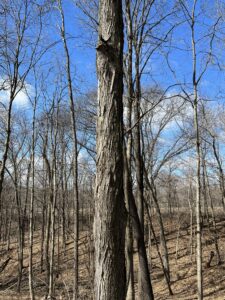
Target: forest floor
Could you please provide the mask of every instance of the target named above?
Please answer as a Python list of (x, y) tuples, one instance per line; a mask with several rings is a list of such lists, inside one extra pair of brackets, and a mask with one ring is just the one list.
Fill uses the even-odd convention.
[[(191, 260), (189, 217), (182, 214), (179, 218), (174, 217), (171, 219), (168, 217), (164, 219), (165, 228), (168, 245), (171, 275), (171, 285), (174, 295), (170, 296), (165, 282), (160, 262), (154, 241), (152, 242), (151, 255), (151, 275), (154, 294), (156, 300), (192, 300), (197, 299), (196, 294), (196, 269), (194, 244), (195, 238), (193, 236), (193, 254)], [(206, 226), (204, 226), (203, 233), (203, 257), (204, 299), (213, 300), (225, 300), (225, 220), (220, 218), (217, 223), (219, 249), (221, 254), (222, 264), (218, 265), (216, 255), (213, 259), (210, 267), (206, 266), (210, 256), (210, 252), (215, 250), (212, 231)], [(5, 246), (0, 245), (0, 266), (10, 255), (11, 259), (6, 268), (0, 274), (0, 299), (29, 299), (28, 278), (28, 240), (25, 241), (24, 262), (24, 270), (20, 293), (16, 292), (17, 282), (17, 247), (16, 240), (12, 240), (10, 252), (5, 252)], [(69, 240), (66, 245), (66, 250), (64, 255), (64, 251), (56, 246), (55, 253), (55, 272), (56, 276), (55, 283), (56, 299), (72, 299), (71, 295), (73, 278), (73, 241)], [(88, 233), (84, 230), (81, 234), (79, 243), (80, 257), (79, 277), (80, 283), (80, 300), (92, 299), (92, 287), (93, 283), (92, 260), (88, 253), (89, 245)], [(36, 231), (34, 235), (34, 284), (36, 299), (44, 299), (47, 290), (46, 279), (46, 272), (40, 270), (40, 232)], [(135, 268), (137, 271), (138, 265), (137, 253), (135, 252), (134, 256)], [(153, 224), (158, 237), (158, 227), (155, 219)], [(137, 282), (137, 272), (135, 272), (135, 279)]]

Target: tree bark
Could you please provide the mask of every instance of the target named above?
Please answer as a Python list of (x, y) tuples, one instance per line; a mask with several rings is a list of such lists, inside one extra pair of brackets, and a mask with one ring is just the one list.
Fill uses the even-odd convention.
[(149, 273), (147, 256), (145, 244), (144, 237), (141, 224), (139, 217), (137, 208), (133, 194), (132, 190), (131, 177), (129, 171), (127, 161), (126, 152), (124, 149), (124, 189), (128, 192), (128, 196), (130, 211), (130, 215), (132, 222), (133, 227), (134, 235), (137, 245), (138, 256), (139, 262), (139, 270), (141, 287), (141, 292), (142, 298), (138, 299), (147, 300), (153, 300), (154, 298), (151, 282), (150, 273)]
[(153, 181), (152, 184), (148, 178), (147, 170), (146, 170), (144, 166), (145, 177), (147, 188), (151, 194), (155, 205), (157, 216), (159, 224), (160, 234), (160, 239), (162, 254), (162, 259), (166, 276), (166, 278), (165, 279), (170, 281), (170, 276), (169, 257), (168, 250), (166, 240), (164, 226), (161, 212), (160, 207), (158, 201), (156, 188)]
[(35, 189), (34, 191), (35, 185), (34, 187), (35, 173), (35, 169), (34, 171), (35, 163), (35, 144), (36, 132), (35, 128), (36, 120), (36, 109), (37, 97), (35, 96), (33, 107), (33, 111), (32, 130), (32, 138), (31, 159), (32, 176), (31, 197), (30, 201), (29, 222), (29, 281), (30, 299), (32, 300), (35, 298), (33, 284), (33, 241), (34, 221), (34, 197)]
[(194, 113), (194, 125), (196, 137), (195, 138), (196, 156), (197, 154), (196, 163), (196, 221), (196, 249), (197, 271), (197, 290), (198, 300), (203, 300), (203, 289), (202, 266), (202, 240), (201, 217), (201, 145), (199, 124), (198, 109), (198, 84), (199, 80), (197, 78), (197, 54), (196, 49), (195, 26), (195, 21), (196, 6), (197, 0), (194, 0), (194, 5), (193, 5), (191, 25), (192, 41), (192, 50), (193, 76), (192, 80), (194, 97), (193, 105)]
[[(126, 3), (126, 21), (127, 41), (128, 45), (127, 66), (127, 117), (126, 124), (127, 128), (132, 128), (132, 106), (134, 98), (133, 83), (133, 69), (132, 65), (133, 59), (132, 30), (132, 26), (130, 6), (130, 0), (126, 0), (125, 5)], [(126, 230), (126, 275), (127, 285), (126, 300), (135, 300), (134, 274), (133, 251), (133, 240), (132, 221), (130, 216), (129, 193), (128, 188), (124, 188), (125, 201), (128, 214)], [(132, 133), (129, 131), (127, 139), (127, 151), (123, 154), (127, 156), (127, 160), (129, 176), (131, 173), (131, 167), (132, 145)]]
[(102, 300), (121, 300), (125, 299), (126, 280), (125, 271), (125, 229), (126, 219), (123, 186), (123, 106), (122, 102), (123, 90), (123, 33), (122, 0), (111, 1), (107, 0), (100, 0), (99, 5), (99, 34), (97, 50), (98, 95), (99, 108), (97, 122), (97, 169), (96, 176), (95, 205), (94, 235), (95, 249), (95, 299)]
[(76, 122), (74, 102), (74, 96), (72, 84), (71, 69), (70, 57), (69, 50), (67, 43), (65, 29), (65, 23), (64, 12), (62, 6), (62, 0), (58, 0), (61, 17), (61, 37), (63, 42), (66, 60), (67, 87), (69, 96), (70, 106), (71, 127), (72, 131), (73, 145), (74, 158), (73, 171), (74, 179), (73, 186), (74, 196), (73, 194), (74, 200), (74, 257), (74, 289), (73, 298), (74, 300), (78, 299), (78, 278), (79, 273), (78, 266), (79, 268), (78, 259), (78, 251), (79, 229), (79, 205), (78, 182), (78, 162), (77, 139), (77, 135)]

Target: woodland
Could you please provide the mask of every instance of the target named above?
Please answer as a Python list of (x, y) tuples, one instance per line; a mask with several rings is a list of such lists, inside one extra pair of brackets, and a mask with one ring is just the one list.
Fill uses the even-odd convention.
[(136, 300), (225, 300), (225, 64), (225, 0), (0, 0), (0, 299)]

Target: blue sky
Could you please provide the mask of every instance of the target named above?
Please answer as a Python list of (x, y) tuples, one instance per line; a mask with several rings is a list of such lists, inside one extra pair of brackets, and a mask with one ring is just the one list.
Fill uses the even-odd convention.
[[(72, 63), (72, 70), (74, 79), (74, 85), (78, 95), (96, 89), (97, 84), (96, 75), (96, 58), (95, 43), (96, 37), (86, 23), (87, 19), (73, 1), (63, 1), (63, 5), (65, 16), (66, 30)], [(190, 84), (192, 80), (192, 65), (191, 42), (191, 36), (190, 27), (186, 23), (182, 24), (173, 31), (172, 41), (170, 50), (169, 61), (176, 74), (177, 78), (174, 77), (167, 65), (164, 54), (168, 51), (168, 47), (162, 49), (154, 54), (149, 61), (146, 67), (147, 74), (143, 76), (142, 83), (143, 87), (148, 87), (157, 84), (165, 89), (170, 85), (187, 82), (186, 83)], [(200, 84), (200, 95), (215, 100), (220, 90), (224, 91), (224, 72), (218, 71), (217, 67), (210, 65)], [(49, 41), (60, 40), (59, 31), (57, 25), (60, 21), (59, 14), (56, 9), (55, 12), (49, 19), (45, 31), (46, 36)], [(200, 38), (207, 33), (209, 26), (213, 25), (217, 17), (206, 14), (198, 16), (196, 26), (196, 39)], [(50, 63), (54, 65), (55, 61), (63, 67), (65, 61), (62, 42), (53, 47), (43, 59), (43, 63)], [(204, 57), (208, 51), (209, 43), (207, 38), (197, 44), (197, 50), (199, 57), (197, 67), (199, 73), (202, 68), (201, 63), (203, 59), (204, 66)], [(216, 54), (222, 61), (224, 52), (221, 48), (221, 44), (215, 39), (214, 44), (214, 49), (216, 49)], [(197, 9), (197, 14), (199, 13), (201, 4), (205, 2), (210, 3), (210, 2), (200, 0)], [(30, 76), (27, 81), (32, 85), (32, 76)], [(223, 20), (217, 26), (223, 30), (222, 25)], [(189, 0), (190, 9), (193, 1)], [(224, 101), (222, 97), (219, 101)], [(173, 91), (176, 92), (176, 87)]]
[(95, 88), (97, 83), (96, 74), (96, 65), (95, 40), (96, 36), (94, 36), (92, 31), (90, 27), (84, 23), (87, 21), (84, 15), (78, 7), (71, 1), (64, 1), (64, 7), (63, 5), (65, 15), (66, 31), (68, 37), (73, 37), (67, 41), (70, 48), (70, 54), (73, 61), (73, 65), (75, 68), (78, 79), (78, 86), (85, 90), (87, 90), (92, 87)]
[[(76, 91), (75, 98), (88, 91), (95, 90), (97, 85), (96, 74), (96, 61), (95, 40), (96, 36), (93, 35), (91, 28), (86, 25), (84, 21), (85, 17), (81, 11), (75, 6), (73, 2), (65, 0), (64, 3), (65, 21), (69, 47), (72, 60), (72, 69), (74, 80), (74, 86)], [(177, 79), (174, 78), (166, 63), (164, 55), (168, 48), (164, 48), (154, 54), (145, 69), (150, 73), (143, 76), (142, 83), (143, 88), (150, 87), (156, 83), (164, 89), (176, 83), (191, 83), (192, 77), (191, 33), (188, 24), (182, 24), (174, 30), (171, 51), (169, 57), (169, 61), (176, 74)], [(219, 71), (217, 67), (210, 65), (201, 82), (200, 87), (200, 95), (208, 98), (214, 102), (221, 89), (221, 98), (219, 98), (219, 103), (224, 103), (224, 71)], [(43, 70), (47, 69), (50, 64), (54, 65), (56, 61), (60, 66), (64, 66), (65, 61), (63, 46), (61, 42), (49, 51), (42, 61), (44, 65)], [(54, 15), (49, 18), (45, 31), (47, 42), (60, 40), (59, 32), (56, 24), (60, 21), (59, 14), (56, 10)], [(196, 30), (196, 37), (199, 38), (205, 35), (209, 25), (213, 24), (216, 18), (212, 18), (208, 14), (205, 18), (199, 17)], [(209, 41), (201, 41), (197, 46), (197, 51), (200, 58), (199, 62), (201, 62), (208, 50)], [(224, 54), (224, 49), (220, 47), (223, 45), (215, 40), (214, 49), (222, 62)], [(48, 82), (46, 82), (49, 92), (53, 92), (53, 85), (55, 81), (55, 74), (53, 71), (53, 75), (47, 78)], [(27, 84), (30, 84), (32, 92), (33, 79), (31, 74), (27, 79)], [(21, 103), (25, 100), (25, 95), (19, 94)], [(174, 87), (170, 92), (176, 93), (179, 89)], [(198, 63), (198, 71), (200, 72), (202, 65)], [(29, 111), (28, 106), (22, 109)], [(41, 100), (38, 107), (42, 106)], [(183, 48), (181, 51), (177, 46)], [(191, 92), (191, 85), (189, 90), (187, 91)], [(166, 136), (170, 135), (167, 131)], [(55, 69), (57, 74), (57, 65)]]

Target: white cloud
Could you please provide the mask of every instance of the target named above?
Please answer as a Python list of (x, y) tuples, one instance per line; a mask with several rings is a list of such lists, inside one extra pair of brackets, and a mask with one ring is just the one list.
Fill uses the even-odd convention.
[[(20, 91), (18, 86), (18, 92), (13, 102), (16, 107), (28, 107), (30, 102), (29, 97), (31, 97), (34, 95), (34, 91), (33, 86), (25, 82), (24, 85), (24, 86)], [(10, 92), (9, 81), (3, 78), (0, 78), (0, 102), (4, 103), (2, 104), (7, 104), (8, 100), (9, 102)]]
[(166, 124), (164, 128), (164, 131), (172, 130), (176, 130), (179, 126), (182, 127), (183, 125), (184, 120), (191, 117), (193, 113), (192, 107), (191, 106), (188, 102), (184, 102), (183, 98), (176, 95), (170, 94), (171, 95), (166, 95), (166, 98), (161, 101), (153, 110), (149, 116), (147, 115), (145, 119), (148, 120), (150, 117), (149, 122), (151, 123), (153, 131), (158, 131), (160, 126), (162, 126), (162, 124)]

